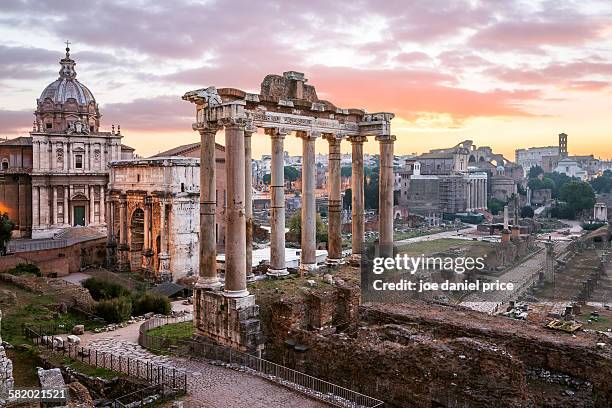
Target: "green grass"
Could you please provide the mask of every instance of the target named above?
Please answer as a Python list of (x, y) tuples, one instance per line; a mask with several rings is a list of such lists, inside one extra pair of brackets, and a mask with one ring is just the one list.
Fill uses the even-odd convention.
[(68, 367), (85, 375), (93, 377), (98, 377), (104, 379), (109, 380), (127, 375), (124, 373), (115, 371), (100, 367), (93, 366), (86, 363), (75, 360), (69, 357), (50, 352), (45, 355), (46, 359), (52, 364), (58, 367)]
[(403, 254), (404, 253), (411, 255), (431, 254), (433, 253), (447, 251), (451, 248), (458, 247), (469, 249), (474, 249), (478, 248), (489, 249), (493, 247), (494, 245), (488, 242), (465, 240), (449, 238), (443, 238), (429, 241), (422, 241), (401, 245), (398, 248), (398, 252)]
[(178, 340), (190, 340), (194, 333), (194, 329), (193, 322), (189, 321), (187, 322), (175, 323), (162, 326), (153, 329), (147, 332), (149, 335), (153, 336), (166, 338)]

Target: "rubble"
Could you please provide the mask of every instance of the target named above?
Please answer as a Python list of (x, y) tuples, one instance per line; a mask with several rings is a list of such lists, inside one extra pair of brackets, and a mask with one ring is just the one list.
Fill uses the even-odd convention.
[[(8, 394), (9, 390), (13, 389), (14, 385), (13, 372), (13, 367), (12, 362), (6, 355), (5, 348), (3, 345), (1, 337), (0, 338), (0, 406), (4, 406), (4, 397)], [(0, 310), (0, 328), (1, 324), (2, 313)]]

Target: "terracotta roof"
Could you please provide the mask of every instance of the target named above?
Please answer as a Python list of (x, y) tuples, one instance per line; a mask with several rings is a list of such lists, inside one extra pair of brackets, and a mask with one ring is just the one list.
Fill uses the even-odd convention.
[(11, 139), (6, 140), (2, 142), (0, 142), (0, 145), (19, 146), (32, 146), (32, 139), (31, 137), (21, 136), (23, 137), (19, 137)]
[(131, 147), (124, 144), (121, 144), (121, 149), (124, 150), (135, 151), (135, 149)]
[[(185, 144), (151, 156), (152, 157), (163, 157), (178, 156), (200, 149), (201, 142), (197, 142), (195, 143)], [(225, 147), (215, 142), (216, 149), (223, 151), (225, 151)]]

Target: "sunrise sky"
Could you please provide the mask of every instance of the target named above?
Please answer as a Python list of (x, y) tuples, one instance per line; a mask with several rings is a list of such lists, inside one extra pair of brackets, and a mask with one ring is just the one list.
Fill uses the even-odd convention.
[[(449, 146), (469, 138), (479, 145), (489, 145), (513, 160), (515, 148), (556, 144), (558, 132), (568, 133), (570, 153), (612, 158), (612, 1), (378, 1), (374, 0), (244, 1), (85, 1), (81, 0), (35, 1), (2, 0), (0, 10), (0, 137), (24, 136), (31, 129), (36, 99), (46, 85), (56, 79), (67, 38), (71, 43), (71, 57), (77, 61), (77, 78), (91, 89), (103, 113), (102, 126), (107, 131), (113, 123), (121, 125), (124, 141), (144, 157), (199, 138), (190, 128), (194, 115), (193, 106), (179, 98), (186, 91), (211, 85), (257, 92), (265, 74), (294, 70), (305, 73), (309, 84), (316, 86), (318, 96), (341, 107), (396, 112), (391, 130), (397, 135), (396, 154), (405, 154)], [(269, 142), (264, 134), (254, 144), (254, 157), (269, 152)], [(286, 146), (290, 153), (299, 154), (301, 145), (296, 138), (288, 138)], [(377, 152), (377, 142), (368, 142), (366, 152)], [(327, 152), (326, 143), (318, 142), (317, 152)]]

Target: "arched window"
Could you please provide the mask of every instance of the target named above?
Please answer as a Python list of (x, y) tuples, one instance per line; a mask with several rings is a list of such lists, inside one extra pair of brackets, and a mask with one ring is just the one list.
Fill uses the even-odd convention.
[(3, 161), (1, 165), (2, 170), (8, 170), (9, 166), (9, 165), (8, 161)]

